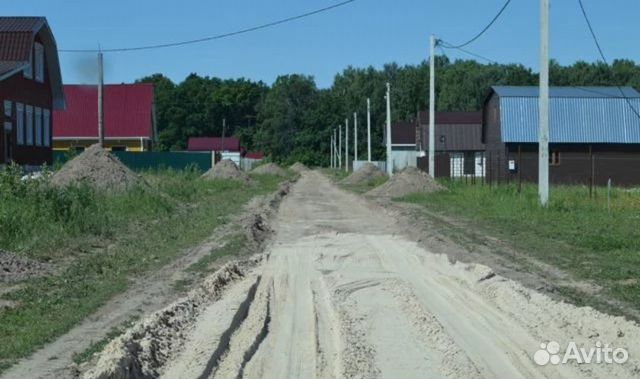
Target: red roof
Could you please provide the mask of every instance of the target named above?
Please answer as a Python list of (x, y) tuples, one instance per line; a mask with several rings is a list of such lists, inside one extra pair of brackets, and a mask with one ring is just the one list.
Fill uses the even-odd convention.
[(245, 158), (259, 160), (264, 158), (264, 153), (260, 151), (256, 151), (258, 152), (247, 152), (245, 156)]
[(222, 143), (222, 137), (190, 137), (188, 140), (188, 151), (223, 151), (240, 152), (240, 142), (238, 138), (234, 137), (224, 137), (224, 149)]
[[(143, 83), (136, 84), (104, 85), (104, 118), (105, 138), (145, 138), (154, 139), (153, 115), (154, 89), (153, 84)], [(97, 85), (65, 85), (64, 90), (66, 101), (66, 110), (54, 112), (53, 131), (53, 138), (63, 139), (82, 138), (98, 138)]]
[(416, 140), (417, 126), (415, 122), (411, 121), (396, 121), (391, 127), (392, 144), (415, 144)]

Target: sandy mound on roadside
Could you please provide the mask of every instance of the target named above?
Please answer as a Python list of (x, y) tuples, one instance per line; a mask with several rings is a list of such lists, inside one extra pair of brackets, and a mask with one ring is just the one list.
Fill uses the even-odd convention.
[(57, 172), (51, 177), (51, 184), (58, 187), (62, 187), (77, 183), (86, 183), (92, 187), (99, 190), (114, 191), (123, 191), (137, 185), (145, 183), (143, 179), (123, 164), (114, 156), (97, 144), (93, 144), (83, 152), (68, 162)]
[(377, 166), (369, 162), (367, 162), (359, 169), (341, 181), (342, 184), (352, 185), (365, 184), (369, 183), (373, 180), (379, 178), (386, 177), (386, 174), (381, 171)]
[(277, 176), (284, 177), (286, 176), (286, 172), (280, 167), (277, 164), (273, 163), (269, 163), (258, 166), (250, 172), (257, 174), (268, 174)]
[(295, 172), (300, 173), (308, 170), (308, 167), (303, 164), (299, 162), (297, 162), (290, 166), (290, 169), (294, 171)]
[(238, 167), (232, 160), (224, 159), (219, 162), (212, 168), (203, 174), (201, 178), (208, 179), (220, 179), (233, 180), (245, 182), (250, 182), (250, 179), (247, 174), (238, 168)]
[(366, 193), (366, 195), (392, 198), (397, 197), (401, 197), (411, 193), (428, 193), (446, 190), (446, 188), (439, 184), (426, 173), (414, 167), (408, 167), (395, 174), (385, 183), (377, 187)]

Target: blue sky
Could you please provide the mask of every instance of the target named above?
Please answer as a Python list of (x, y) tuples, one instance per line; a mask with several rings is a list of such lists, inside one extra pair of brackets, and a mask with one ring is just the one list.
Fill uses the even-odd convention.
[[(330, 86), (336, 74), (349, 65), (358, 67), (377, 66), (394, 61), (403, 64), (415, 64), (426, 58), (430, 33), (452, 43), (462, 42), (476, 33), (488, 22), (502, 5), (505, 0), (359, 0), (342, 8), (269, 29), (221, 40), (188, 46), (150, 51), (108, 54), (105, 58), (106, 81), (110, 83), (129, 82), (146, 75), (161, 72), (175, 81), (181, 81), (191, 72), (225, 78), (245, 77), (270, 84), (281, 74), (300, 73), (314, 76), (320, 88)], [(61, 49), (94, 48), (99, 44), (105, 49), (185, 40), (227, 32), (291, 16), (336, 3), (340, 0), (187, 0), (171, 1), (149, 0), (17, 0), (3, 0), (2, 11), (3, 15), (43, 15), (47, 17)], [(503, 16), (489, 32), (468, 48), (474, 52), (504, 63), (518, 62), (537, 70), (539, 5), (537, 0), (514, 0)], [(640, 61), (640, 28), (636, 27), (640, 4), (638, 0), (583, 0), (608, 58), (629, 58)], [(551, 56), (564, 65), (578, 60), (595, 61), (597, 53), (575, 0), (552, 0), (551, 19)], [(66, 83), (87, 83), (94, 80), (94, 56), (61, 53), (63, 78)], [(462, 52), (446, 51), (451, 58), (467, 58)]]

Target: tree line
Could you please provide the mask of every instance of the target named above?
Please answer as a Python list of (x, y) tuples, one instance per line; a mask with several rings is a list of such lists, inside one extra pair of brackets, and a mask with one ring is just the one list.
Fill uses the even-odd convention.
[[(353, 112), (358, 112), (360, 160), (366, 155), (366, 99), (371, 98), (373, 159), (384, 159), (385, 150), (382, 144), (386, 105), (385, 101), (386, 81), (391, 83), (392, 121), (415, 119), (417, 112), (428, 107), (429, 66), (427, 61), (414, 65), (386, 64), (382, 69), (349, 67), (335, 76), (332, 86), (328, 88), (318, 88), (312, 76), (295, 74), (279, 76), (271, 86), (263, 82), (244, 79), (222, 79), (192, 74), (180, 83), (175, 83), (160, 73), (137, 80), (154, 84), (160, 150), (185, 150), (189, 136), (220, 136), (222, 132), (222, 120), (226, 118), (225, 136), (236, 135), (246, 149), (263, 151), (273, 161), (285, 163), (300, 161), (309, 165), (327, 165), (328, 161), (330, 136), (335, 128), (348, 118), (351, 132), (353, 123)], [(483, 64), (473, 60), (450, 60), (443, 55), (436, 58), (436, 109), (440, 111), (479, 111), (492, 85), (537, 85), (539, 75), (521, 64)], [(628, 85), (640, 90), (640, 66), (630, 59), (615, 60), (610, 66), (600, 62), (590, 63), (579, 61), (566, 67), (552, 61), (550, 68), (550, 85), (565, 86), (597, 86)]]

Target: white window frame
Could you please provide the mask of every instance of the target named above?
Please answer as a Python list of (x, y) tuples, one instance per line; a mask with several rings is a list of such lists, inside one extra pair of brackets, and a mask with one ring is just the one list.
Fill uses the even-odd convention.
[(24, 117), (24, 105), (21, 103), (16, 103), (16, 133), (17, 139), (16, 143), (19, 145), (24, 145), (25, 143)]
[(35, 114), (34, 112), (35, 118), (35, 145), (38, 146), (43, 146), (42, 139), (43, 135), (42, 130), (42, 109), (39, 107), (35, 107)]
[(43, 146), (48, 147), (50, 146), (51, 134), (51, 114), (49, 109), (43, 109)]
[(4, 114), (5, 118), (11, 118), (12, 116), (12, 102), (9, 100), (4, 100)]
[(34, 146), (34, 107), (30, 105), (26, 105), (25, 109), (26, 119), (25, 126), (26, 124), (26, 145), (30, 146)]
[(34, 50), (35, 58), (34, 56), (35, 75), (35, 79), (37, 82), (44, 83), (45, 72), (44, 65), (45, 55), (44, 46), (37, 42), (34, 45)]

